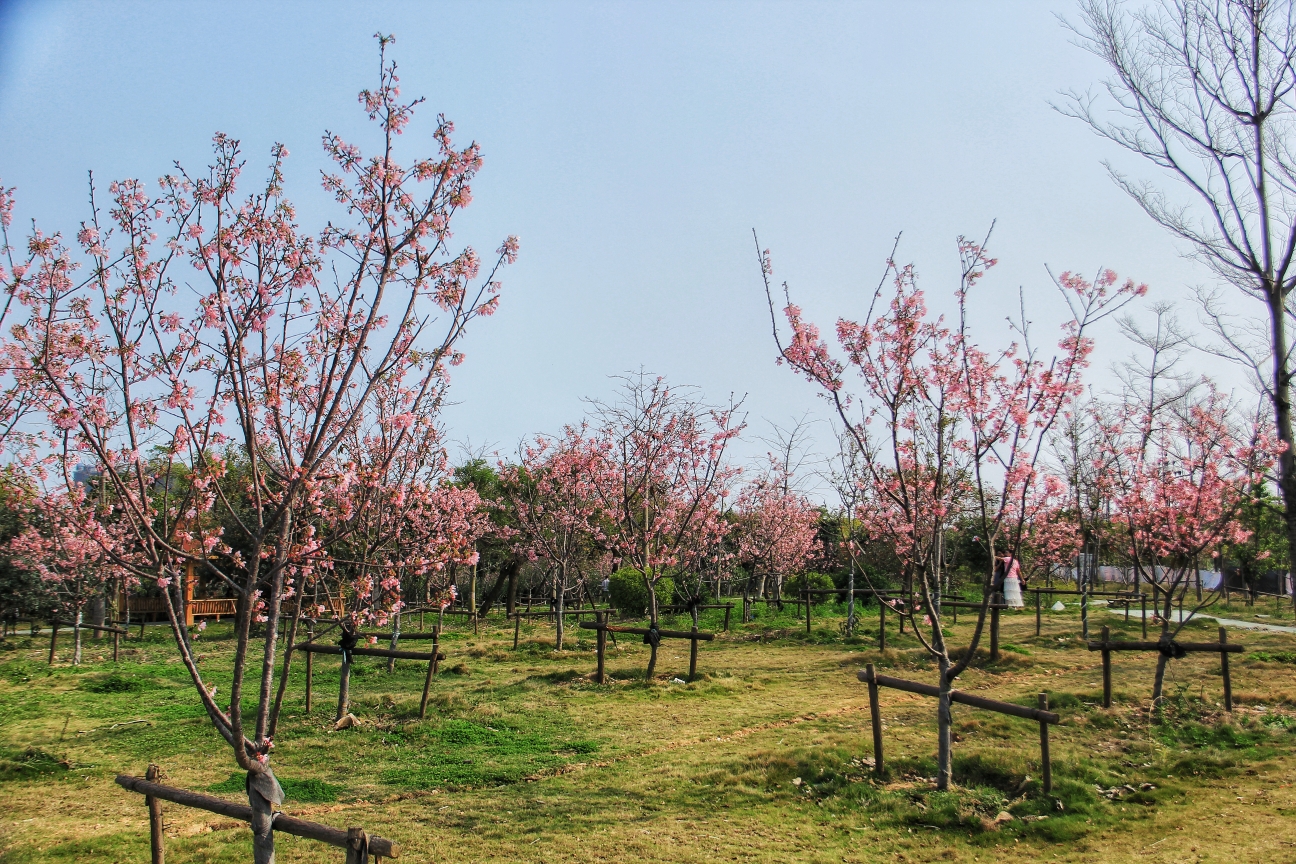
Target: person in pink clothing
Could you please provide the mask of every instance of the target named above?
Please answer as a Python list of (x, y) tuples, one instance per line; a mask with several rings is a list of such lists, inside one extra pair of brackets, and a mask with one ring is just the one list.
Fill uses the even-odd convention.
[(1017, 559), (1011, 554), (1000, 559), (1004, 572), (1003, 591), (1004, 602), (1011, 608), (1017, 609), (1024, 608), (1020, 567)]

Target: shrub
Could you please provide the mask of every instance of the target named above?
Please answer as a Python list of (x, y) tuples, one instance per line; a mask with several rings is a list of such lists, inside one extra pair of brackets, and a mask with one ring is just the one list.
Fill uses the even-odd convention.
[[(649, 595), (642, 572), (635, 568), (627, 567), (618, 570), (612, 574), (609, 580), (609, 589), (613, 605), (624, 614), (641, 615), (649, 606)], [(674, 580), (669, 577), (663, 577), (656, 583), (656, 593), (659, 606), (667, 605), (674, 601), (675, 589)]]
[[(810, 572), (793, 576), (784, 581), (783, 591), (785, 596), (792, 597), (799, 597), (801, 591), (807, 588), (814, 590), (831, 590), (836, 587), (831, 576), (822, 573)], [(825, 598), (828, 595), (820, 595)]]

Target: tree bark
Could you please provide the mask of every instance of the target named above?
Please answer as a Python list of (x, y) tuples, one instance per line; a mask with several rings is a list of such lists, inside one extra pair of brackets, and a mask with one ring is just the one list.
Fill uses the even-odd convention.
[(335, 721), (340, 720), (347, 712), (349, 701), (349, 679), (351, 667), (351, 655), (349, 651), (343, 653), (340, 676), (339, 693), (338, 703)]
[(74, 651), (73, 662), (74, 666), (80, 666), (82, 659), (82, 633), (81, 626), (83, 618), (83, 610), (78, 608), (74, 621)]
[(1153, 711), (1155, 716), (1160, 716), (1162, 707), (1163, 689), (1165, 672), (1168, 662), (1168, 656), (1163, 653), (1159, 653), (1155, 675), (1152, 696)]
[(940, 695), (938, 699), (938, 760), (937, 789), (943, 791), (948, 790), (952, 782), (952, 725), (951, 700), (952, 680), (949, 675), (950, 664), (946, 657), (940, 657)]
[(255, 789), (248, 787), (248, 798), (252, 813), (250, 824), (253, 833), (254, 855), (254, 864), (275, 864), (275, 849), (273, 833), (273, 805)]
[[(392, 634), (390, 640), (390, 651), (397, 651), (400, 636), (401, 622), (401, 616), (399, 613), (393, 617)], [(388, 657), (387, 670), (389, 674), (394, 673), (395, 657)]]
[[(1292, 374), (1287, 358), (1288, 349), (1285, 322), (1285, 306), (1280, 287), (1269, 285), (1269, 308), (1273, 354), (1273, 387), (1272, 396), (1277, 434), (1280, 441), (1288, 446), (1278, 458), (1279, 468), (1278, 484), (1284, 505), (1284, 523), (1289, 553), (1289, 575), (1296, 585), (1296, 450), (1296, 436), (1293, 432), (1291, 396)], [(1296, 591), (1292, 591), (1292, 607), (1296, 609)]]
[[(486, 616), (504, 593), (506, 587), (512, 589), (516, 581), (516, 568), (520, 565), (514, 560), (510, 560), (501, 567), (495, 580), (483, 594), (479, 616)], [(506, 598), (508, 612), (510, 616), (514, 610), (514, 593), (511, 589)]]
[(518, 577), (520, 569), (520, 561), (515, 559), (507, 564), (508, 574), (507, 612), (510, 616), (516, 612), (517, 602)]
[[(105, 596), (101, 593), (92, 599), (90, 606), (91, 612), (91, 623), (97, 627), (101, 627), (105, 624), (106, 614), (106, 601)], [(103, 633), (99, 630), (93, 630), (92, 637), (96, 642), (102, 637)]]
[(559, 651), (563, 650), (564, 628), (565, 576), (565, 565), (561, 565), (557, 568), (555, 589), (556, 599), (556, 635), (555, 650)]

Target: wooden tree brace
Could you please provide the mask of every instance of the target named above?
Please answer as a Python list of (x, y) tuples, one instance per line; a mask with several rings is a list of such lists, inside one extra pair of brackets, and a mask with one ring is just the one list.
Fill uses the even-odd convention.
[[(115, 782), (126, 789), (146, 796), (218, 814), (249, 823), (252, 817), (251, 807), (211, 796), (166, 786), (129, 775), (116, 775)], [(351, 850), (349, 831), (296, 818), (280, 812), (275, 814), (273, 830)], [(399, 845), (390, 840), (374, 835), (366, 835), (368, 855), (395, 858), (399, 857)]]
[[(1219, 631), (1219, 641), (1215, 643), (1132, 641), (1109, 641), (1109, 627), (1103, 627), (1103, 638), (1099, 641), (1091, 641), (1086, 644), (1089, 651), (1101, 651), (1103, 658), (1103, 704), (1105, 708), (1111, 707), (1111, 669), (1110, 651), (1152, 651), (1161, 652), (1168, 649), (1172, 654), (1181, 654), (1207, 652), (1220, 654), (1223, 682), (1225, 711), (1232, 713), (1233, 707), (1232, 693), (1228, 654), (1244, 652), (1245, 647), (1237, 643), (1228, 643), (1226, 627), (1220, 626)], [(1146, 615), (1143, 623), (1146, 630)]]
[[(645, 636), (654, 631), (649, 628), (628, 627), (607, 624), (604, 619), (603, 610), (599, 610), (596, 620), (592, 622), (583, 621), (579, 623), (580, 628), (597, 631), (597, 667), (594, 680), (600, 684), (604, 682), (605, 670), (606, 634), (625, 633)], [(716, 634), (700, 632), (694, 628), (688, 631), (655, 630), (659, 638), (691, 639), (690, 650), (690, 659), (689, 680), (696, 679), (698, 641), (712, 641)]]
[[(1048, 734), (1048, 725), (1060, 723), (1059, 715), (1048, 710), (1047, 694), (1038, 694), (1038, 709), (973, 695), (962, 691), (952, 690), (948, 694), (951, 701), (982, 709), (1033, 720), (1039, 723), (1044, 792), (1051, 792), (1052, 778)], [(878, 674), (871, 663), (858, 672), (858, 679), (868, 685), (874, 749), (875, 770), (879, 775), (883, 773), (882, 728), (878, 695), (878, 687), (885, 687), (937, 698), (942, 694), (938, 686)]]
[[(104, 625), (96, 625), (84, 623), (79, 626), (83, 630), (92, 630), (96, 632), (105, 632), (123, 635), (128, 635), (125, 629)], [(56, 627), (69, 628), (74, 628), (78, 626), (74, 623), (62, 620), (55, 620), (50, 623)]]
[[(445, 660), (444, 654), (383, 649), (355, 647), (348, 651), (352, 655), (414, 660), (428, 662), (434, 659)], [(340, 655), (344, 652), (339, 646), (310, 643), (300, 643), (292, 647), (294, 651), (298, 650), (309, 653)]]
[[(582, 621), (579, 625), (582, 629), (600, 630), (616, 633), (624, 633), (638, 635), (646, 635), (650, 632), (650, 628), (644, 628), (613, 625)], [(678, 631), (657, 629), (658, 638), (687, 639), (705, 641), (711, 641), (715, 638), (715, 634), (696, 631)]]
[[(983, 709), (1045, 723), (1055, 724), (1060, 723), (1060, 716), (1053, 712), (982, 697), (958, 690), (950, 690), (950, 701)], [(937, 698), (941, 695), (939, 686), (896, 678), (871, 671), (871, 667), (860, 670), (857, 677), (862, 682)]]
[[(1091, 641), (1086, 644), (1089, 651), (1161, 651), (1162, 643), (1154, 641), (1137, 641), (1133, 642), (1111, 641)], [(1210, 642), (1204, 643), (1172, 642), (1165, 645), (1173, 650), (1177, 649), (1187, 653), (1200, 652), (1223, 653), (1240, 653), (1245, 650), (1244, 646), (1237, 643), (1223, 644)]]

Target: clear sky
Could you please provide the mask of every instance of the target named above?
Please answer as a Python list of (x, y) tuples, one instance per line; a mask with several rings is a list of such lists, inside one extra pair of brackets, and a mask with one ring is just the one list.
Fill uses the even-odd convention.
[[(521, 237), (522, 257), (506, 274), (502, 311), (472, 329), (446, 421), (452, 437), (511, 451), (520, 436), (579, 420), (585, 398), (611, 395), (610, 375), (641, 367), (702, 389), (714, 401), (745, 395), (754, 435), (823, 404), (775, 358), (751, 232), (754, 227), (809, 317), (830, 326), (835, 316), (860, 314), (897, 232), (903, 232), (900, 259), (915, 262), (933, 305), (946, 308), (956, 272), (955, 237), (981, 234), (998, 219), (991, 251), (1003, 262), (979, 288), (976, 325), (987, 344), (1002, 341), (1021, 287), (1041, 336), (1058, 320), (1057, 295), (1045, 272), (1109, 267), (1153, 286), (1150, 299), (1179, 300), (1189, 285), (1210, 280), (1108, 180), (1100, 160), (1111, 157), (1136, 174), (1156, 177), (1050, 107), (1060, 89), (1096, 87), (1105, 70), (1071, 42), (1056, 16), (1075, 14), (1067, 2), (635, 3), (17, 3), (0, 1), (0, 183), (18, 187), (18, 218), (70, 234), (86, 213), (86, 178), (159, 177), (174, 161), (205, 166), (214, 130), (243, 139), (251, 167), (265, 163), (273, 140), (290, 147), (289, 189), (306, 227), (317, 227), (335, 211), (318, 184), (323, 129), (369, 144), (355, 94), (376, 80), (375, 31), (391, 32), (405, 92), (429, 100), (404, 144), (407, 154), (428, 154), (435, 113), (454, 119), (460, 139), (480, 141), (486, 160), (457, 238), (487, 252), (510, 232)], [(1100, 342), (1101, 365), (1128, 350), (1111, 327)]]

